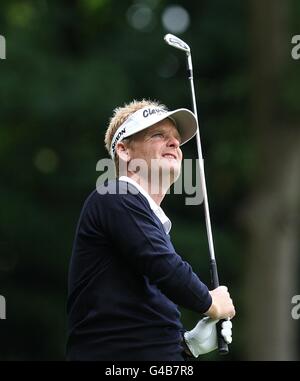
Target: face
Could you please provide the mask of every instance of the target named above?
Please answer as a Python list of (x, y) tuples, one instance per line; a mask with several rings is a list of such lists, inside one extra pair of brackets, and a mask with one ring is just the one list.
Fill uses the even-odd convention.
[(179, 146), (181, 141), (179, 133), (173, 122), (169, 119), (164, 119), (164, 120), (134, 135), (127, 146), (129, 167), (130, 169), (130, 162), (141, 159), (147, 163), (148, 173), (148, 177), (151, 169), (151, 176), (154, 172), (158, 172), (164, 176), (169, 176), (171, 185), (178, 177), (180, 173), (182, 158), (182, 152)]

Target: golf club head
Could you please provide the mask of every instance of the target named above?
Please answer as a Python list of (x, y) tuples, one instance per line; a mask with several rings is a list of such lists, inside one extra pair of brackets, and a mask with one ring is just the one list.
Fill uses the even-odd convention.
[(177, 37), (171, 34), (166, 34), (164, 37), (164, 39), (168, 45), (172, 46), (176, 48), (184, 51), (188, 53), (190, 53), (190, 47), (183, 41)]

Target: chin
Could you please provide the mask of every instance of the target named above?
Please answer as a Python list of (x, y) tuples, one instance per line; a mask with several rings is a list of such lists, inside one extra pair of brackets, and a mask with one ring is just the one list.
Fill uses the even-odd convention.
[(159, 159), (151, 162), (151, 180), (158, 184), (164, 184), (163, 188), (165, 188), (173, 184), (178, 178), (180, 174), (181, 168), (181, 163), (176, 160), (163, 159)]
[(174, 183), (178, 178), (180, 175), (181, 166), (180, 166), (177, 161), (176, 163), (170, 163), (166, 165), (162, 165), (161, 168), (161, 170), (163, 175), (166, 179), (169, 178), (170, 180), (170, 184)]

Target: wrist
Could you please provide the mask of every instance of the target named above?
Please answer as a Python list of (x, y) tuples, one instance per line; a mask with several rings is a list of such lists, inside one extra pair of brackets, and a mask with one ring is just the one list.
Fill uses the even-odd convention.
[(219, 318), (219, 313), (217, 305), (215, 304), (213, 300), (212, 299), (212, 303), (208, 310), (205, 313), (205, 315), (210, 317), (210, 318), (214, 320), (218, 320)]
[(184, 334), (182, 340), (181, 346), (182, 344), (182, 348), (184, 352), (187, 356), (195, 358), (194, 357), (194, 356), (191, 352), (185, 339), (185, 338)]

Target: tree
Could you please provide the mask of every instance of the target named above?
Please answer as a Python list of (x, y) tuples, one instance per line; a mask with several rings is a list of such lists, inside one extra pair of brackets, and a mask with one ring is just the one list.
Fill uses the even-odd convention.
[(281, 94), (284, 92), (283, 76), (291, 66), (286, 63), (290, 58), (288, 28), (288, 2), (251, 0), (250, 4), (251, 8), (252, 72), (253, 76), (252, 101), (252, 127), (255, 132), (257, 145), (257, 169), (245, 218), (250, 240), (249, 257), (246, 267), (246, 286), (245, 297), (246, 311), (245, 328), (246, 357), (251, 360), (295, 360), (297, 356), (296, 341), (297, 331), (291, 316), (291, 298), (297, 291), (297, 256), (299, 252), (300, 202), (300, 130), (287, 114), (289, 112)]

